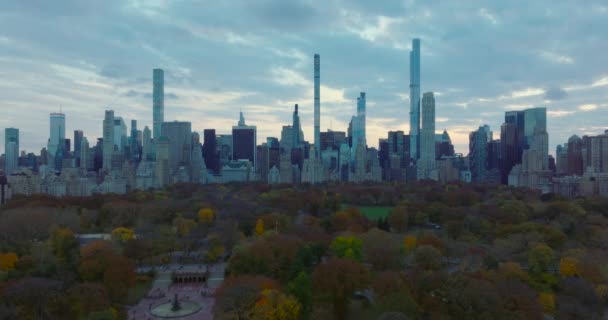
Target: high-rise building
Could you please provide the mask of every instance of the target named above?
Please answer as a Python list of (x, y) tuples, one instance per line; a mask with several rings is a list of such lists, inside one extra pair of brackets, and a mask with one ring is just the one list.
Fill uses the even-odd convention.
[(242, 112), (241, 111), (238, 126), (233, 126), (232, 131), (232, 160), (249, 160), (251, 163), (253, 168), (256, 168), (256, 160), (257, 130), (256, 126), (247, 126)]
[(487, 182), (488, 162), (488, 145), (492, 140), (492, 133), (488, 124), (483, 126), (480, 126), (478, 130), (474, 131), (469, 134), (469, 164), (473, 182)]
[(115, 115), (114, 122), (114, 132), (113, 136), (114, 140), (114, 144), (120, 153), (124, 153), (127, 143), (128, 139), (127, 138), (127, 127), (125, 122), (122, 117), (116, 117)]
[(352, 145), (351, 149), (354, 151), (351, 153), (354, 157), (356, 155), (357, 145), (361, 143), (365, 148), (366, 144), (366, 96), (365, 92), (360, 92), (360, 95), (357, 99), (357, 115), (353, 117), (352, 122)]
[(423, 94), (422, 103), (422, 125), (420, 135), (420, 158), (418, 166), (418, 179), (431, 179), (436, 180), (436, 170), (435, 125), (435, 100), (433, 92), (427, 92)]
[[(565, 174), (570, 175), (582, 176), (584, 172), (583, 169), (583, 141), (579, 136), (574, 135), (569, 138), (566, 148), (565, 152), (566, 156)], [(558, 157), (561, 154), (557, 153)]]
[(321, 150), (320, 125), (320, 57), (317, 53), (314, 56), (314, 128), (315, 158), (319, 158)]
[(103, 123), (103, 169), (110, 171), (112, 170), (112, 157), (114, 153), (114, 135), (115, 131), (114, 124), (114, 110), (105, 110), (105, 117)]
[(154, 69), (153, 72), (153, 138), (158, 139), (161, 135), (161, 128), (164, 121), (164, 71), (161, 69)]
[(170, 183), (169, 163), (170, 155), (170, 143), (169, 139), (165, 136), (161, 135), (155, 142), (156, 159), (155, 166), (155, 171), (156, 183), (157, 187), (162, 188), (166, 186)]
[(89, 169), (90, 157), (89, 143), (86, 137), (82, 136), (80, 139), (80, 144), (78, 154), (79, 164), (78, 162), (79, 168), (80, 168), (84, 171), (86, 171)]
[(181, 167), (189, 168), (191, 164), (192, 142), (192, 137), (191, 122), (186, 122), (174, 121), (172, 122), (164, 122), (161, 127), (161, 136), (166, 137), (169, 142), (169, 149), (168, 164), (169, 174), (172, 175)]
[(141, 155), (142, 149), (141, 140), (139, 137), (139, 132), (137, 128), (137, 120), (131, 120), (131, 130), (129, 140), (129, 150), (131, 159), (134, 163), (138, 163), (141, 159)]
[(511, 170), (516, 164), (521, 162), (521, 147), (518, 134), (519, 128), (513, 122), (506, 122), (501, 127), (501, 137), (502, 157), (500, 174), (501, 176), (501, 184), (508, 184), (508, 177)]
[(219, 156), (217, 148), (217, 142), (216, 133), (215, 129), (205, 129), (204, 132), (203, 155), (205, 163), (207, 169), (211, 170), (215, 173), (219, 173)]
[(339, 150), (341, 144), (347, 141), (345, 132), (329, 130), (325, 132), (320, 132), (320, 148), (321, 152), (328, 150)]
[(415, 160), (419, 158), (420, 142), (419, 133), (420, 135), (420, 72), (421, 68), (420, 57), (420, 39), (413, 39), (412, 46), (410, 53), (410, 142), (410, 157)]
[(152, 139), (152, 133), (148, 126), (145, 126), (143, 131), (142, 152), (142, 158), (146, 161), (154, 161), (155, 157), (155, 154)]
[[(18, 161), (19, 141), (19, 129), (15, 128), (5, 128), (5, 162), (4, 171), (7, 176), (14, 172), (17, 168)], [(16, 147), (17, 152), (13, 152)], [(9, 156), (9, 148), (11, 152)], [(12, 143), (13, 145), (8, 145)]]
[[(66, 119), (65, 114), (61, 113), (50, 113), (50, 137), (48, 141), (47, 151), (49, 159), (48, 160), (48, 164), (55, 167), (55, 158), (57, 154), (59, 149), (63, 149), (65, 142)], [(63, 154), (63, 152), (60, 153)]]
[(74, 133), (74, 151), (75, 167), (80, 167), (81, 147), (83, 136), (83, 131), (81, 130), (75, 130)]
[(200, 143), (200, 137), (198, 133), (194, 132), (192, 134), (192, 149), (191, 158), (192, 160), (190, 176), (191, 179), (190, 182), (194, 183), (198, 183), (202, 184), (207, 182), (207, 168), (204, 161), (202, 151), (202, 147)]
[(301, 125), (299, 116), (298, 111), (298, 104), (295, 104), (294, 109), (294, 111), (292, 117), (292, 124), (293, 122), (292, 129), (293, 127), (292, 136), (292, 148), (299, 148), (304, 139), (301, 135), (302, 130), (301, 129)]

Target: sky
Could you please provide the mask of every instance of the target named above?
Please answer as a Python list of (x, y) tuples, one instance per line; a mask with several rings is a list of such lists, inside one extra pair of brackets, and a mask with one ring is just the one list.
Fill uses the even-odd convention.
[[(165, 69), (165, 121), (191, 121), (195, 132), (214, 127), (218, 134), (229, 133), (243, 110), (248, 125), (258, 126), (258, 143), (268, 136), (280, 137), (281, 126), (290, 124), (294, 104), (298, 102), (305, 139), (313, 141), (313, 54), (321, 55), (321, 129), (346, 131), (350, 118), (356, 111), (356, 98), (361, 90), (367, 92), (367, 142), (374, 148), (390, 129), (409, 132), (409, 52), (413, 38), (421, 38), (421, 90), (436, 92), (436, 130), (449, 132), (458, 153), (468, 154), (468, 133), (487, 123), (498, 139), (505, 111), (536, 107), (547, 107), (550, 151), (573, 135), (599, 134), (608, 128), (608, 9), (607, 1), (535, 0), (486, 1), (476, 0), (447, 1), (295, 0), (103, 0), (1, 0), (0, 5), (0, 128), (19, 127), (21, 148), (38, 153), (49, 137), (49, 113), (61, 110), (66, 114), (67, 138), (72, 138), (74, 129), (82, 129), (92, 145), (101, 134), (104, 110), (112, 109), (127, 122), (137, 118), (140, 129), (152, 124), (152, 68)], [(0, 141), (4, 141), (4, 130), (0, 130)]]

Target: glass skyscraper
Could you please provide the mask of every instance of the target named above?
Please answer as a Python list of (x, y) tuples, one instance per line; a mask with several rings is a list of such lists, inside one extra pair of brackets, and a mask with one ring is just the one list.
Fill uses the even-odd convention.
[(161, 127), (164, 121), (164, 71), (161, 69), (154, 69), (153, 72), (153, 138), (158, 139), (161, 134)]
[(410, 142), (410, 157), (414, 160), (419, 159), (420, 145), (420, 76), (420, 39), (414, 39), (412, 43), (412, 49), (410, 52)]

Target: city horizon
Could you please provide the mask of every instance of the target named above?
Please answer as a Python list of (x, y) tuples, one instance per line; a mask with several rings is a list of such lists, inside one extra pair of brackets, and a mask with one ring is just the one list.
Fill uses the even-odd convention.
[[(120, 36), (103, 57), (89, 51), (90, 39), (74, 30), (84, 43), (74, 43), (68, 60), (60, 54), (63, 49), (41, 40), (36, 46), (50, 52), (46, 58), (29, 49), (38, 36), (36, 32), (23, 34), (8, 27), (20, 15), (34, 19), (33, 8), (20, 4), (8, 4), (3, 12), (5, 33), (0, 35), (0, 46), (8, 49), (0, 60), (4, 73), (14, 75), (0, 85), (5, 101), (0, 126), (20, 128), (20, 149), (36, 153), (46, 146), (48, 130), (48, 114), (62, 109), (66, 116), (66, 131), (83, 130), (85, 136), (94, 139), (102, 136), (101, 120), (104, 110), (112, 109), (127, 121), (136, 118), (140, 127), (152, 127), (150, 68), (165, 69), (165, 120), (189, 120), (195, 132), (213, 128), (219, 133), (227, 133), (238, 120), (238, 112), (242, 110), (249, 123), (258, 127), (258, 142), (268, 137), (280, 137), (281, 126), (289, 124), (293, 105), (299, 103), (302, 127), (306, 140), (313, 142), (313, 53), (321, 55), (321, 130), (346, 131), (351, 116), (356, 111), (356, 98), (359, 92), (367, 93), (367, 146), (378, 147), (378, 138), (385, 138), (388, 130), (410, 132), (409, 106), (408, 54), (411, 39), (421, 38), (421, 92), (434, 92), (436, 97), (436, 133), (448, 130), (457, 153), (468, 154), (469, 133), (487, 123), (495, 135), (499, 133), (505, 111), (541, 107), (547, 108), (550, 153), (555, 155), (555, 146), (564, 143), (571, 135), (602, 134), (605, 128), (600, 116), (608, 107), (605, 91), (608, 81), (607, 71), (590, 65), (606, 65), (604, 57), (593, 55), (587, 42), (576, 53), (571, 46), (552, 35), (524, 52), (508, 47), (506, 53), (476, 54), (479, 69), (465, 69), (473, 56), (464, 53), (468, 41), (476, 41), (476, 47), (505, 46), (482, 33), (511, 35), (504, 28), (512, 18), (508, 7), (482, 8), (471, 13), (481, 30), (467, 29), (455, 42), (445, 33), (451, 21), (439, 22), (435, 31), (397, 17), (399, 13), (409, 7), (430, 21), (438, 20), (443, 12), (434, 12), (424, 5), (396, 5), (389, 10), (381, 6), (365, 22), (361, 30), (350, 30), (343, 25), (331, 26), (344, 34), (321, 36), (319, 28), (309, 23), (318, 19), (318, 9), (308, 3), (279, 5), (268, 1), (267, 6), (253, 12), (251, 16), (298, 7), (292, 13), (307, 23), (291, 31), (274, 13), (268, 24), (260, 28), (258, 42), (254, 31), (246, 32), (239, 26), (227, 25), (217, 32), (227, 37), (219, 39), (192, 24), (162, 24), (165, 28), (179, 30), (183, 37), (197, 39), (196, 44), (187, 44), (177, 36), (175, 46), (160, 46), (159, 39), (131, 46)], [(125, 34), (132, 34), (141, 27), (164, 28), (149, 19), (165, 9), (168, 16), (182, 12), (187, 5), (143, 5), (110, 3), (106, 10), (123, 18), (122, 25), (133, 27)], [(211, 48), (200, 51), (211, 60), (219, 59), (223, 52), (232, 57), (244, 48), (239, 60), (218, 61), (194, 60), (185, 53), (204, 43), (211, 43)], [(547, 25), (522, 24), (519, 28), (532, 32), (552, 28), (565, 11), (541, 13)], [(590, 18), (595, 23), (606, 14), (605, 8), (598, 3)], [(600, 49), (602, 35), (590, 32), (588, 37), (595, 37), (591, 47)], [(114, 58), (120, 51), (124, 58), (137, 52), (143, 59), (127, 60)], [(309, 39), (305, 44), (286, 40), (290, 34)], [(277, 31), (281, 41), (270, 46), (268, 37)], [(516, 54), (521, 59), (499, 62), (504, 54)], [(73, 9), (91, 15), (90, 8), (82, 4)], [(64, 16), (52, 10), (46, 13), (51, 20)], [(366, 6), (352, 5), (351, 12), (361, 12)], [(555, 73), (551, 78), (539, 79), (541, 74)], [(32, 82), (34, 75), (50, 80)], [(143, 24), (130, 26), (129, 17)], [(67, 14), (64, 19), (81, 20)], [(396, 30), (406, 25), (407, 32)], [(484, 80), (471, 79), (472, 74)]]

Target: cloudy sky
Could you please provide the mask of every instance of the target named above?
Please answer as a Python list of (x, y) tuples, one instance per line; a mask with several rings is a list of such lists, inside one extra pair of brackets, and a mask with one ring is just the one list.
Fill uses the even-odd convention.
[(313, 140), (313, 53), (321, 54), (321, 127), (344, 131), (355, 109), (358, 92), (367, 91), (368, 145), (375, 146), (388, 130), (409, 130), (409, 50), (412, 38), (419, 37), (422, 42), (422, 91), (436, 92), (437, 130), (447, 129), (459, 152), (468, 153), (468, 132), (487, 122), (498, 136), (505, 111), (538, 106), (547, 107), (551, 151), (573, 134), (598, 134), (608, 127), (608, 3), (604, 0), (593, 1), (567, 0), (455, 1), (373, 0), (213, 0), (1, 0), (0, 5), (0, 127), (18, 127), (21, 131), (21, 148), (38, 152), (46, 143), (49, 133), (48, 113), (61, 109), (66, 113), (68, 138), (75, 129), (83, 129), (90, 142), (101, 136), (103, 111), (110, 108), (127, 120), (138, 119), (140, 126), (152, 124), (152, 68), (165, 68), (165, 120), (191, 121), (196, 131), (215, 127), (219, 133), (228, 133), (242, 108), (249, 125), (258, 125), (258, 142), (269, 136), (279, 136), (281, 126), (290, 123), (293, 104), (299, 103), (305, 138)]

